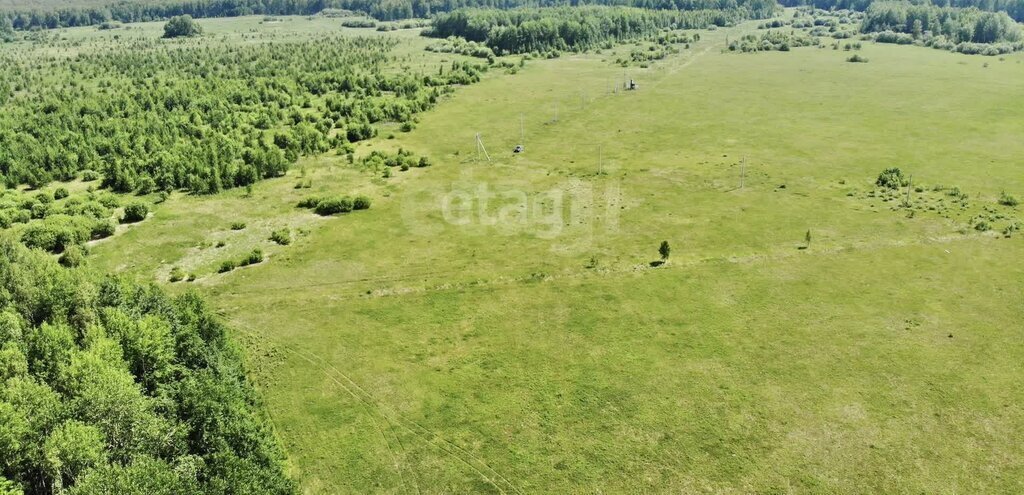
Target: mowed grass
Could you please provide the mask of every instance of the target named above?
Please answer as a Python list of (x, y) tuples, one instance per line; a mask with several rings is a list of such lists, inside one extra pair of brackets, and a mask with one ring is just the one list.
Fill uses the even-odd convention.
[[(209, 198), (171, 198), (145, 223), (94, 249), (94, 263), (162, 281), (170, 265), (192, 263), (203, 275), (197, 284), (233, 324), (244, 343), (295, 475), (306, 493), (840, 492), (1015, 493), (1024, 488), (1022, 388), (1022, 241), (976, 230), (967, 222), (985, 206), (1015, 219), (1020, 211), (995, 204), (1001, 191), (1024, 197), (1024, 106), (1024, 59), (967, 57), (918, 47), (865, 45), (866, 64), (845, 63), (848, 52), (813, 48), (749, 55), (721, 53), (726, 36), (738, 36), (744, 28), (703, 33), (703, 42), (649, 69), (627, 68), (640, 90), (610, 93), (625, 77), (610, 52), (530, 62), (517, 75), (494, 74), (423, 115), (416, 131), (360, 146), (360, 152), (403, 147), (430, 156), (436, 165), (381, 181), (328, 156), (303, 162), (318, 193), (359, 192), (374, 196), (370, 211), (321, 220), (291, 207), (307, 191), (291, 189), (297, 175), (258, 184), (251, 199), (236, 191)], [(197, 246), (233, 235), (240, 254), (265, 239), (226, 232), (233, 220), (270, 228), (284, 223), (305, 231), (292, 246), (272, 248), (266, 263), (219, 276)], [(878, 171), (898, 165), (929, 192), (912, 194), (912, 202), (937, 201), (936, 184), (969, 193), (968, 207), (910, 211), (868, 195)], [(650, 268), (662, 239), (674, 248), (668, 265)], [(476, 160), (475, 134), (480, 133), (492, 162)], [(743, 189), (739, 189), (740, 162), (748, 169)]]

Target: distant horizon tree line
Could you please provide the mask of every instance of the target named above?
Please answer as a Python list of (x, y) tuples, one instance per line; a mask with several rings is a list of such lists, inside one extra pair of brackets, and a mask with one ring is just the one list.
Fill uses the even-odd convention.
[[(817, 8), (866, 10), (873, 0), (759, 0), (463, 0), (170, 0), (166, 1), (138, 0), (115, 2), (100, 6), (65, 6), (48, 9), (42, 8), (17, 8), (0, 10), (0, 32), (5, 24), (16, 30), (45, 29), (97, 25), (114, 21), (127, 23), (163, 20), (182, 15), (189, 15), (195, 18), (233, 17), (251, 15), (313, 15), (326, 11), (336, 10), (362, 13), (381, 21), (422, 18), (466, 8), (476, 8), (505, 10), (521, 8), (590, 6), (594, 5), (636, 7), (651, 10), (686, 11), (747, 9), (753, 18), (761, 18), (763, 13), (774, 11), (780, 4), (788, 7), (814, 4)], [(1024, 20), (1024, 0), (936, 0), (933, 5), (954, 7), (973, 7), (990, 11), (1004, 11), (1017, 21)]]

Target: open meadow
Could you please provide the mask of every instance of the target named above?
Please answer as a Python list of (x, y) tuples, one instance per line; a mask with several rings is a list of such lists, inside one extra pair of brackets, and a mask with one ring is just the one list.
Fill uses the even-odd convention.
[[(273, 436), (281, 444), (285, 472), (301, 493), (1024, 493), (1024, 52), (984, 57), (918, 46), (823, 38), (809, 46), (745, 53), (733, 48), (745, 35), (761, 35), (760, 20), (713, 29), (678, 30), (685, 38), (667, 51), (646, 39), (554, 56), (499, 55), (478, 75), (469, 65), (483, 58), (440, 51), (419, 29), (343, 28), (339, 19), (327, 16), (245, 16), (202, 20), (203, 36), (183, 40), (159, 40), (164, 22), (44, 30), (0, 48), (0, 54), (30, 67), (34, 60), (79, 60), (120, 46), (136, 46), (168, 58), (148, 79), (169, 79), (176, 53), (208, 49), (211, 54), (239, 59), (282, 101), (274, 120), (243, 140), (248, 151), (274, 148), (286, 121), (312, 128), (361, 97), (390, 110), (423, 103), (400, 121), (372, 120), (376, 134), (343, 140), (360, 129), (339, 118), (326, 121), (322, 147), (297, 155), (287, 171), (200, 191), (204, 177), (172, 178), (162, 194), (156, 187), (136, 195), (153, 203), (137, 220), (110, 226), (104, 238), (88, 237), (84, 269), (156, 284), (173, 295), (196, 290), (238, 343)], [(354, 77), (406, 78), (386, 88), (300, 93), (256, 62), (288, 59), (276, 42), (305, 42), (315, 54), (351, 55)], [(38, 189), (62, 197), (92, 194), (99, 183), (58, 179)], [(316, 215), (317, 200), (343, 195), (366, 199), (343, 215)], [(244, 94), (241, 76), (223, 73), (225, 94)], [(373, 162), (397, 155), (423, 159), (410, 167)], [(105, 95), (104, 85), (123, 83), (99, 76), (80, 85)], [(293, 60), (288, 67), (328, 67), (330, 60)], [(14, 88), (11, 100), (26, 101), (31, 88)], [(129, 207), (111, 200), (106, 217)], [(32, 81), (56, 84), (70, 72)], [(198, 124), (180, 142), (209, 130)], [(183, 118), (178, 127), (197, 123), (199, 114)]]
[[(701, 33), (701, 41), (645, 68), (612, 64), (628, 47), (527, 62), (515, 75), (492, 70), (481, 83), (460, 88), (406, 133), (393, 129), (357, 146), (357, 157), (375, 150), (410, 150), (434, 162), (385, 179), (329, 154), (300, 160), (286, 177), (211, 196), (172, 195), (147, 221), (93, 247), (92, 264), (163, 283), (174, 265), (199, 275), (195, 283), (244, 341), (248, 360), (288, 456), (288, 468), (305, 493), (580, 493), (584, 492), (845, 493), (1014, 493), (1024, 489), (1022, 346), (1024, 243), (1002, 230), (1023, 218), (1018, 208), (998, 204), (1001, 193), (1024, 195), (1024, 85), (1024, 57), (982, 58), (923, 48), (867, 43), (860, 51), (870, 63), (846, 63), (847, 52), (827, 46), (757, 53), (726, 52), (727, 40), (754, 29), (748, 24)], [(373, 209), (339, 218), (321, 218), (294, 206), (304, 195), (355, 192), (372, 196)], [(215, 273), (220, 259), (241, 254), (263, 244), (268, 262), (224, 274)], [(874, 185), (880, 171), (898, 166), (917, 186), (888, 192)], [(448, 56), (419, 51), (428, 41), (405, 31), (394, 34), (416, 59), (439, 63)], [(296, 237), (287, 247), (267, 242), (268, 233), (286, 226)], [(659, 267), (657, 247), (667, 239), (672, 256)], [(635, 80), (638, 90), (623, 91), (623, 78)], [(225, 28), (246, 20), (217, 20)], [(477, 150), (478, 133), (490, 160)]]

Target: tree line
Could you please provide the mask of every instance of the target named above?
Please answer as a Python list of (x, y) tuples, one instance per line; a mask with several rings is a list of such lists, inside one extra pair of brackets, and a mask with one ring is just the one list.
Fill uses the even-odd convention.
[(10, 188), (23, 183), (38, 188), (54, 180), (67, 180), (86, 175), (101, 175), (103, 186), (119, 193), (182, 189), (197, 193), (212, 193), (282, 175), (300, 155), (318, 153), (375, 136), (374, 122), (407, 122), (452, 90), (451, 85), (475, 83), (488, 66), (458, 61), (431, 73), (386, 70), (395, 40), (387, 38), (330, 36), (302, 42), (271, 42), (238, 46), (198, 42), (169, 47), (155, 40), (135, 41), (66, 58), (28, 53), (0, 55), (0, 133), (0, 181)]
[(533, 9), (494, 10), (490, 9), (466, 9), (435, 15), (432, 26), (424, 35), (442, 38), (459, 37), (469, 41), (484, 44), (498, 54), (590, 49), (613, 42), (649, 37), (667, 29), (687, 29), (726, 25), (743, 19), (753, 13), (740, 9), (725, 10), (659, 11), (628, 7), (587, 6)]
[(6, 18), (15, 29), (52, 28), (96, 25), (111, 21), (136, 22), (166, 19), (174, 16), (189, 15), (195, 18), (253, 15), (311, 15), (327, 10), (347, 10), (365, 13), (377, 19), (386, 21), (413, 18), (427, 18), (434, 14), (465, 8), (489, 8), (506, 9), (524, 7), (546, 7), (588, 5), (621, 5), (660, 10), (725, 10), (745, 8), (753, 12), (770, 12), (778, 4), (773, 0), (596, 0), (581, 2), (574, 0), (170, 0), (166, 1), (140, 0), (127, 2), (112, 2), (108, 5), (99, 7), (77, 7), (71, 6), (48, 9), (25, 9), (0, 12), (0, 27)]
[[(1024, 0), (924, 0), (913, 2), (921, 6), (947, 7), (958, 8), (975, 8), (982, 11), (993, 12), (1005, 12), (1013, 19), (1019, 22), (1024, 22)], [(827, 10), (841, 10), (845, 9), (859, 11), (866, 11), (872, 4), (883, 0), (778, 0), (783, 6), (792, 7), (812, 5), (816, 8)]]
[(983, 44), (1021, 41), (1021, 30), (1020, 25), (1003, 12), (987, 12), (972, 8), (941, 7), (929, 4), (914, 4), (904, 1), (886, 1), (872, 3), (866, 10), (861, 32), (870, 33), (890, 32), (907, 34), (913, 39), (920, 39), (926, 36), (943, 36), (953, 43), (983, 43)]
[(44, 252), (26, 249), (7, 237), (0, 238), (0, 493), (92, 495), (114, 493), (129, 495), (172, 494), (295, 494), (296, 486), (283, 474), (281, 451), (259, 409), (259, 402), (245, 375), (239, 351), (229, 341), (227, 331), (199, 296), (192, 292), (172, 298), (154, 286), (139, 285), (117, 277), (101, 277), (79, 268), (63, 268)]

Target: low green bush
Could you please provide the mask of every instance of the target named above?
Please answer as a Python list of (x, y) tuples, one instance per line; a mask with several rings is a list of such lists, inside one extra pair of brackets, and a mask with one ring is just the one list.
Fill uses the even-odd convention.
[(875, 183), (877, 186), (889, 189), (897, 189), (906, 185), (907, 185), (907, 180), (899, 168), (886, 168), (878, 177)]
[(184, 280), (186, 275), (184, 271), (181, 267), (176, 266), (171, 269), (169, 276), (169, 281), (173, 283), (179, 281)]
[(79, 266), (85, 261), (85, 249), (78, 245), (71, 245), (66, 248), (58, 260), (59, 264), (65, 267), (71, 268)]
[(224, 260), (218, 269), (218, 273), (222, 273), (229, 272), (233, 270), (237, 267), (237, 263), (233, 260)]
[(239, 266), (246, 266), (261, 263), (264, 259), (264, 255), (261, 249), (256, 248), (248, 254), (240, 261)]
[(313, 210), (319, 215), (326, 216), (342, 213), (346, 213), (352, 211), (353, 207), (353, 201), (347, 197), (338, 197), (336, 198), (330, 198), (321, 200)]
[(122, 223), (133, 223), (141, 221), (145, 219), (149, 211), (149, 207), (145, 202), (135, 201), (126, 205), (124, 209), (124, 214), (121, 220)]
[(269, 239), (279, 245), (289, 245), (291, 241), (291, 236), (289, 228), (284, 228), (277, 230), (273, 231)]

